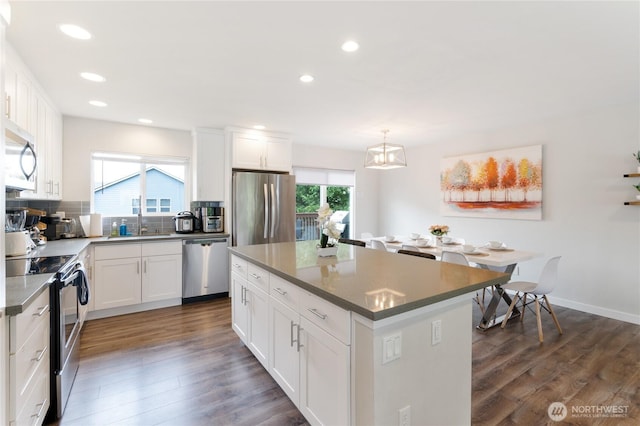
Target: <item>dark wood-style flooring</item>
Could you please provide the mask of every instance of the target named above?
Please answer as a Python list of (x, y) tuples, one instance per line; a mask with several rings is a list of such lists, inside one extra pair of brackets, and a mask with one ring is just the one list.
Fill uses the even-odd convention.
[[(303, 417), (231, 329), (230, 302), (227, 298), (86, 322), (81, 344), (81, 365), (61, 425), (169, 425), (176, 426), (209, 425), (296, 425), (307, 424)], [(565, 334), (558, 335), (549, 315), (544, 315), (545, 342), (539, 345), (534, 313), (528, 312), (523, 323), (511, 321), (504, 331), (498, 327), (485, 332), (473, 331), (472, 425), (516, 424), (527, 425), (554, 424), (546, 414), (550, 402), (563, 402), (571, 411), (573, 406), (627, 406), (626, 417), (617, 418), (568, 416), (563, 424), (608, 425), (640, 425), (640, 326), (557, 307), (556, 312)], [(474, 306), (474, 323), (479, 319), (479, 310)]]

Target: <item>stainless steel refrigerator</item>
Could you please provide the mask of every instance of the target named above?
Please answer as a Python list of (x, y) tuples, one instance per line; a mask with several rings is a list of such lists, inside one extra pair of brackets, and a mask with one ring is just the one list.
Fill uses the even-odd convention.
[(237, 171), (233, 172), (232, 181), (233, 192), (232, 197), (233, 206), (232, 227), (232, 245), (237, 246), (278, 242), (295, 242), (295, 222), (296, 218), (295, 207), (296, 193), (295, 176), (291, 175), (254, 172), (243, 172)]

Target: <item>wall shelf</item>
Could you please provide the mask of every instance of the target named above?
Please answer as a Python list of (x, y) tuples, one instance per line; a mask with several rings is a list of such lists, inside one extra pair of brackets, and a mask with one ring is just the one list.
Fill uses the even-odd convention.
[(625, 174), (622, 176), (626, 178), (631, 177), (640, 177), (640, 173), (627, 173), (629, 174)]
[(640, 206), (640, 201), (628, 201), (623, 203), (625, 204), (623, 205), (636, 205)]

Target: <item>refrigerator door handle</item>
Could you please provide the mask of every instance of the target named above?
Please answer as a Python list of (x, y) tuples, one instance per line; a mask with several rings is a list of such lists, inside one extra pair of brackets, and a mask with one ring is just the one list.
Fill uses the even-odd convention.
[(264, 233), (263, 238), (267, 238), (268, 236), (269, 208), (268, 191), (266, 182), (263, 186), (264, 194)]
[(279, 204), (279, 198), (280, 197), (276, 198), (276, 194), (274, 189), (274, 185), (275, 184), (271, 183), (271, 216), (270, 220), (271, 224), (271, 233), (270, 238), (274, 238), (275, 234), (275, 228), (277, 215), (276, 214), (276, 208)]

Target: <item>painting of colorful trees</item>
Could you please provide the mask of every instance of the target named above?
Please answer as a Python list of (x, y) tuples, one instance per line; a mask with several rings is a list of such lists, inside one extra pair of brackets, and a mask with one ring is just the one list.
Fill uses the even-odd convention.
[(540, 220), (542, 216), (542, 145), (537, 145), (483, 153), (442, 159), (441, 176), (442, 215)]

